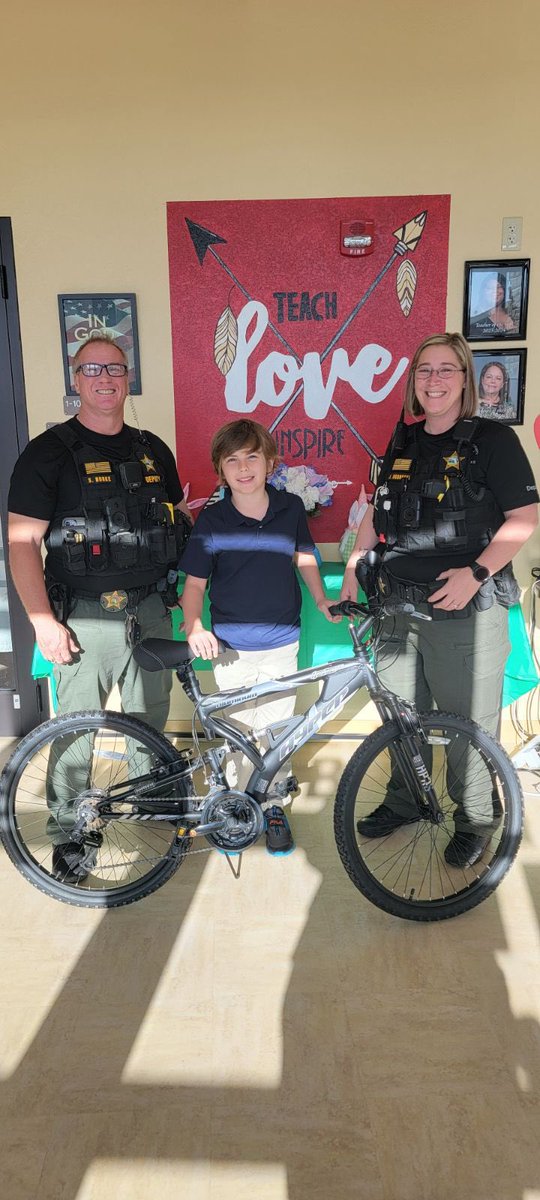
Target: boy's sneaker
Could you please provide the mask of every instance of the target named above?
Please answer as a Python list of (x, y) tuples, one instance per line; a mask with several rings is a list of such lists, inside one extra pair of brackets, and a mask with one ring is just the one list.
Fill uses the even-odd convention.
[(269, 854), (285, 856), (295, 850), (295, 844), (289, 824), (282, 808), (274, 804), (265, 814), (266, 826), (266, 847)]

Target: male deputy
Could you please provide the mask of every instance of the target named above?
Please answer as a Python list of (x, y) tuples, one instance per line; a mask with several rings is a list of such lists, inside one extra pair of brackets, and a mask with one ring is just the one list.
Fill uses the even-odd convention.
[[(11, 573), (44, 657), (54, 663), (59, 712), (103, 708), (111, 689), (118, 683), (124, 710), (141, 717), (162, 731), (168, 717), (171, 672), (146, 673), (136, 666), (131, 649), (141, 636), (172, 637), (171, 622), (165, 603), (175, 602), (175, 571), (186, 537), (189, 516), (173, 455), (161, 438), (124, 425), (124, 410), (128, 389), (128, 367), (123, 350), (112, 340), (99, 336), (82, 343), (73, 360), (74, 384), (81, 401), (78, 416), (43, 433), (30, 442), (14, 467), (9, 494), (9, 548)], [(57, 846), (65, 841), (69, 823), (49, 823), (49, 833)], [(59, 820), (54, 799), (48, 804)], [(45, 566), (42, 560), (42, 542), (46, 550)]]

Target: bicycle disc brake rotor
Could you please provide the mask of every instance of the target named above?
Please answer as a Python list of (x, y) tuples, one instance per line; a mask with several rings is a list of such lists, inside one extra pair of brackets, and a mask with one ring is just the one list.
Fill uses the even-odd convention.
[(219, 849), (239, 852), (254, 844), (263, 832), (264, 826), (264, 818), (260, 805), (248, 795), (240, 791), (228, 790), (209, 797), (201, 816), (201, 824), (222, 820), (225, 822), (221, 829), (206, 835), (209, 842)]

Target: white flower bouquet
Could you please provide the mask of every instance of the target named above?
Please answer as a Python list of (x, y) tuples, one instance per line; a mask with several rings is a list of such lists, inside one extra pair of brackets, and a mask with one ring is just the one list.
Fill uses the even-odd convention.
[(336, 484), (325, 476), (317, 473), (311, 466), (291, 466), (281, 463), (270, 476), (268, 482), (278, 490), (285, 490), (300, 497), (308, 514), (313, 517), (323, 508), (332, 504), (334, 488)]

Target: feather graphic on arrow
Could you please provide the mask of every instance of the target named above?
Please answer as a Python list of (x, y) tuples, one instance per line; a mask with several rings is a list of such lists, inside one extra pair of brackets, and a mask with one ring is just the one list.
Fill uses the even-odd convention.
[(216, 364), (223, 375), (227, 375), (235, 360), (238, 337), (237, 321), (231, 308), (228, 304), (217, 321), (214, 340), (214, 356)]
[(411, 260), (407, 258), (400, 263), (397, 273), (396, 280), (396, 286), (397, 294), (400, 305), (405, 317), (408, 317), (412, 309), (417, 283), (417, 272), (415, 267)]

